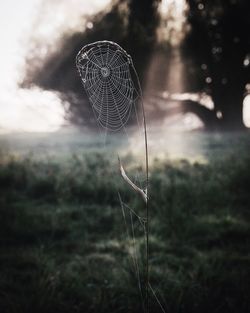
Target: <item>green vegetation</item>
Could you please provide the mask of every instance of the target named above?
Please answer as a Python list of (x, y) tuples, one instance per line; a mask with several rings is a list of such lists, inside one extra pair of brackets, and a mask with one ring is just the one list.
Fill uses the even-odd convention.
[[(33, 312), (37, 313), (112, 312), (136, 313), (142, 312), (138, 287), (128, 254), (131, 244), (127, 237), (117, 194), (117, 188), (132, 208), (136, 207), (142, 216), (143, 206), (118, 175), (116, 167), (112, 165), (110, 159), (97, 152), (75, 154), (64, 161), (50, 158), (42, 160), (34, 157), (18, 158), (2, 156), (0, 171), (0, 313), (20, 313)], [(250, 305), (250, 253), (250, 196), (249, 192), (250, 180), (250, 157), (242, 146), (237, 152), (210, 158), (208, 163), (191, 162), (186, 160), (172, 161), (163, 161), (155, 160), (151, 170), (150, 184), (151, 190), (150, 259), (151, 283), (167, 312), (199, 313), (226, 312), (242, 313), (248, 312)], [(136, 234), (139, 252), (143, 250), (142, 234), (138, 228)], [(152, 296), (151, 301), (151, 312), (162, 312)]]

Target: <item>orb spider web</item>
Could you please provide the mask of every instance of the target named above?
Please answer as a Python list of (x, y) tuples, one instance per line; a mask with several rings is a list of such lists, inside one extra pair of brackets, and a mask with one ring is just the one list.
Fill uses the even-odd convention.
[[(147, 313), (149, 312), (149, 290), (151, 290), (154, 296), (161, 307), (163, 312), (165, 312), (149, 282), (149, 225), (148, 194), (149, 177), (147, 131), (144, 106), (143, 103), (141, 85), (130, 55), (116, 43), (104, 40), (96, 42), (85, 46), (78, 52), (76, 59), (76, 64), (80, 77), (98, 123), (107, 131), (118, 131), (123, 128), (128, 136), (125, 126), (130, 118), (133, 109), (136, 115), (138, 126), (143, 128), (143, 132), (145, 148), (145, 162), (146, 188), (139, 187), (128, 178), (118, 155), (120, 172), (122, 177), (130, 186), (135, 191), (141, 195), (145, 203), (146, 214), (143, 219), (135, 213), (135, 211), (128, 207), (130, 216), (134, 250), (133, 260), (135, 267), (136, 275), (142, 299), (143, 311), (145, 307)], [(132, 214), (135, 214), (142, 226), (145, 239), (146, 249), (145, 249), (146, 254), (144, 287), (145, 285), (145, 302), (142, 292), (140, 273), (134, 231), (133, 218)], [(142, 122), (140, 124), (135, 103), (140, 98)], [(123, 202), (118, 192), (120, 202), (122, 209), (125, 225), (127, 225)], [(131, 79), (133, 74), (136, 80)]]
[(130, 66), (134, 69), (131, 57), (116, 43), (108, 41), (99, 41), (94, 43), (84, 46), (79, 52), (76, 58), (76, 66), (78, 70), (85, 90), (97, 120), (100, 125), (107, 130), (112, 131), (117, 131), (124, 128), (130, 117), (133, 106), (139, 94), (133, 82), (130, 70)]

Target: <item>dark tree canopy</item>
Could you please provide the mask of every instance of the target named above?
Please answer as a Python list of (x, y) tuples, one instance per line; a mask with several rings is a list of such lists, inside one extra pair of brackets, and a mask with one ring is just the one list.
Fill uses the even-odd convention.
[(134, 43), (138, 42), (142, 45), (146, 45), (155, 42), (155, 32), (159, 22), (158, 6), (161, 0), (146, 0), (142, 1), (134, 0), (130, 0), (128, 5), (129, 9), (129, 18), (128, 31), (129, 37), (132, 41), (136, 36), (136, 42), (134, 39)]
[(188, 4), (190, 8), (188, 17), (188, 21), (191, 26), (191, 30), (186, 39), (183, 45), (183, 50), (184, 58), (191, 60), (192, 65), (195, 69), (191, 80), (192, 84), (190, 87), (196, 90), (206, 89), (211, 95), (216, 109), (212, 111), (207, 110), (207, 128), (237, 129), (243, 129), (242, 110), (246, 84), (250, 81), (249, 70), (250, 44), (250, 1), (246, 0), (215, 0), (205, 1), (187, 0)]

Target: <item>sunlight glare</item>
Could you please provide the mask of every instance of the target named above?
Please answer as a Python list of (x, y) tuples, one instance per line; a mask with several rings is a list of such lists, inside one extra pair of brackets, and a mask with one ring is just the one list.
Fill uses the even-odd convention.
[(161, 21), (160, 26), (157, 33), (159, 42), (162, 42), (166, 41), (170, 43), (174, 46), (179, 45), (183, 38), (185, 34), (186, 30), (186, 18), (187, 4), (185, 0), (162, 0), (159, 9), (161, 17)]
[(243, 121), (245, 126), (249, 128), (250, 128), (250, 94), (249, 94), (245, 97), (243, 105)]
[(55, 92), (41, 90), (37, 86), (30, 89), (16, 89), (4, 94), (1, 98), (0, 132), (0, 133), (17, 132), (50, 132), (58, 130), (65, 122), (65, 112), (60, 98)]
[(78, 28), (82, 27), (82, 15), (89, 16), (102, 9), (109, 4), (111, 0), (93, 0), (89, 1), (75, 0), (56, 0), (52, 1), (46, 0), (24, 0), (20, 1), (12, 0), (0, 2), (0, 35), (1, 39), (0, 64), (0, 133), (6, 133), (16, 131), (43, 132), (49, 132), (58, 130), (65, 122), (65, 117), (64, 104), (57, 93), (50, 91), (45, 91), (36, 87), (28, 89), (22, 89), (18, 87), (18, 83), (22, 78), (24, 70), (27, 51), (31, 46), (32, 39), (34, 39), (38, 45), (39, 49), (34, 50), (42, 58), (46, 56), (51, 46), (56, 46), (56, 41), (64, 32), (73, 31)]

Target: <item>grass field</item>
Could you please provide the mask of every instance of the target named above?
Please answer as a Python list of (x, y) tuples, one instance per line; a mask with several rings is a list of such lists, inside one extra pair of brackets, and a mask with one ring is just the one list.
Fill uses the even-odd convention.
[[(51, 143), (35, 149), (36, 153), (22, 143), (21, 139), (15, 141), (8, 137), (1, 137), (0, 194), (0, 313), (36, 313), (113, 312), (130, 313), (143, 312), (137, 282), (129, 255), (133, 242), (127, 235), (117, 194), (117, 188), (132, 208), (136, 208), (138, 214), (143, 215), (143, 204), (128, 188), (119, 176), (113, 158), (85, 143), (81, 147), (78, 142), (61, 150), (62, 144)], [(173, 313), (217, 313), (221, 312), (244, 313), (250, 312), (250, 175), (249, 134), (217, 136), (193, 134), (197, 138), (203, 137), (203, 150), (197, 158), (153, 158), (150, 173), (150, 267), (151, 283), (166, 312)], [(134, 218), (135, 232), (138, 254), (142, 256), (144, 247), (143, 234), (138, 223)], [(152, 295), (150, 301), (151, 312), (157, 313), (162, 311)]]

